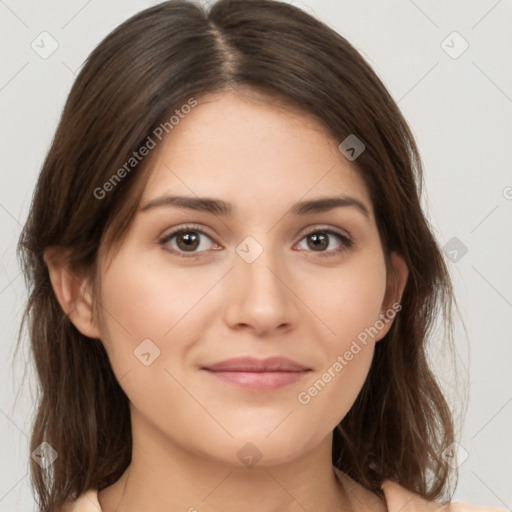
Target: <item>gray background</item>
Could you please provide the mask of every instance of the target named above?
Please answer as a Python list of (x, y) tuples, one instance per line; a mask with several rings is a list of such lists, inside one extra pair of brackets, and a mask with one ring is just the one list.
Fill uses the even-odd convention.
[[(460, 480), (454, 500), (512, 508), (512, 437), (512, 273), (510, 269), (512, 250), (512, 4), (511, 0), (451, 1), (402, 0), (392, 1), (309, 0), (295, 3), (344, 35), (366, 58), (389, 89), (409, 123), (418, 143), (426, 171), (425, 210), (446, 253), (467, 334), (458, 319), (456, 326), (456, 340), (463, 387), (467, 385), (469, 400), (459, 441)], [(28, 355), (25, 349), (14, 362), (14, 346), (26, 294), (15, 253), (15, 244), (27, 214), (33, 188), (69, 89), (84, 59), (108, 32), (129, 16), (156, 2), (133, 0), (49, 0), (44, 2), (0, 0), (0, 35), (2, 50), (0, 69), (1, 142), (0, 229), (0, 296), (2, 329), (0, 387), (0, 511), (34, 511), (28, 476), (28, 438), (33, 411), (34, 378), (29, 370), (27, 386), (20, 387)], [(432, 345), (431, 355), (449, 397), (457, 404), (465, 394), (450, 384), (452, 380), (442, 347)], [(44, 55), (54, 44), (59, 46), (50, 56)]]

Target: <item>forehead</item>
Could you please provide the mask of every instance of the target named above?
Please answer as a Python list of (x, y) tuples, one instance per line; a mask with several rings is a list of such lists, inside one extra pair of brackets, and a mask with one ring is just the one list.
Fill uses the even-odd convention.
[(356, 196), (371, 208), (370, 198), (363, 180), (353, 165), (338, 150), (338, 142), (322, 123), (309, 114), (258, 94), (237, 93), (229, 91), (196, 97), (198, 104), (180, 119), (158, 145), (143, 194), (143, 202), (165, 193), (221, 197), (232, 203), (237, 211), (245, 204), (257, 202), (262, 206), (269, 204), (293, 204), (303, 197), (323, 196), (335, 193)]

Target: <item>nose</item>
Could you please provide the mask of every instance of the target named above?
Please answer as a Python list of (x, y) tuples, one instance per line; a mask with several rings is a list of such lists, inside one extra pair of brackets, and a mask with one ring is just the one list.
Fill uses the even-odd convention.
[(261, 336), (270, 334), (274, 331), (284, 332), (295, 327), (299, 318), (298, 299), (293, 292), (293, 287), (289, 273), (285, 271), (284, 265), (278, 265), (270, 250), (264, 250), (260, 256), (253, 262), (249, 263), (235, 253), (234, 267), (227, 278), (226, 287), (227, 302), (224, 312), (226, 322), (232, 329), (245, 329), (253, 331), (256, 335)]

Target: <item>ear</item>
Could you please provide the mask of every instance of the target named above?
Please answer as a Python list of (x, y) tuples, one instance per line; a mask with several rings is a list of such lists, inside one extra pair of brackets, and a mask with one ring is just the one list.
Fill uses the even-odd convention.
[(381, 340), (389, 331), (393, 323), (394, 317), (398, 314), (401, 309), (400, 302), (408, 279), (409, 271), (404, 259), (399, 253), (391, 252), (391, 260), (392, 270), (389, 274), (387, 280), (387, 286), (385, 295), (381, 309), (381, 314), (379, 318), (384, 325), (375, 338), (375, 342)]
[(55, 247), (50, 247), (45, 251), (44, 256), (49, 272), (50, 278), (54, 292), (59, 303), (64, 312), (69, 318), (78, 330), (87, 337), (100, 339), (101, 335), (100, 330), (92, 318), (93, 308), (93, 299), (91, 294), (88, 289), (88, 281), (85, 275), (72, 270), (69, 265), (65, 251), (61, 248)]

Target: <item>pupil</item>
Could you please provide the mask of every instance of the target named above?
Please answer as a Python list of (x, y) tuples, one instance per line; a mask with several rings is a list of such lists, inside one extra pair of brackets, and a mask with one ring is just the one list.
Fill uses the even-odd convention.
[(310, 240), (313, 241), (313, 245), (310, 244), (310, 248), (314, 249), (315, 250), (322, 249), (326, 249), (328, 246), (328, 237), (324, 234), (314, 234), (310, 235)]
[(196, 233), (188, 233), (182, 234), (178, 236), (178, 245), (182, 242), (184, 243), (184, 247), (183, 247), (185, 251), (191, 251), (197, 248), (199, 244), (199, 235), (198, 237)]

